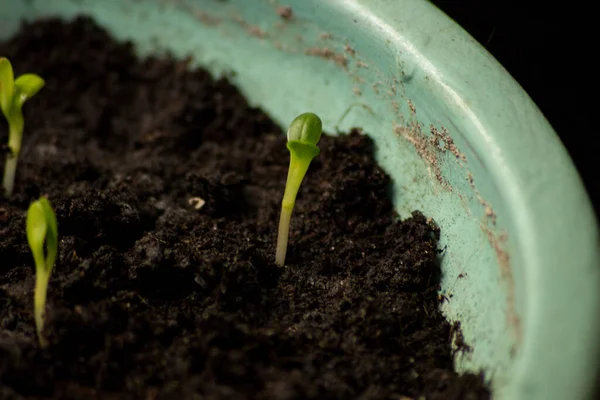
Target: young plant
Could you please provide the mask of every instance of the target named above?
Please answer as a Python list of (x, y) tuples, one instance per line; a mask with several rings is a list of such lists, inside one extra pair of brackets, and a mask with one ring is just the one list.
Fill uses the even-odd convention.
[(44, 319), (46, 298), (49, 279), (56, 259), (58, 242), (57, 221), (55, 214), (47, 198), (41, 197), (40, 199), (32, 203), (28, 209), (26, 223), (26, 230), (28, 242), (34, 259), (36, 270), (36, 281), (34, 297), (34, 316), (38, 338), (41, 346), (45, 348), (46, 344), (43, 334)]
[(287, 249), (290, 221), (298, 190), (313, 158), (317, 156), (320, 152), (319, 148), (316, 146), (322, 134), (322, 123), (319, 117), (313, 113), (304, 113), (295, 118), (293, 122), (291, 123), (287, 133), (287, 147), (290, 152), (290, 161), (286, 185), (281, 210), (277, 243), (276, 256), (276, 263), (280, 266), (284, 266)]
[(12, 66), (7, 58), (0, 57), (0, 108), (8, 123), (9, 129), (9, 137), (8, 142), (9, 154), (7, 155), (3, 180), (3, 188), (7, 197), (12, 195), (19, 153), (20, 154), (24, 122), (22, 107), (26, 100), (35, 95), (45, 84), (44, 80), (39, 76), (32, 74), (26, 74), (20, 75), (15, 81)]

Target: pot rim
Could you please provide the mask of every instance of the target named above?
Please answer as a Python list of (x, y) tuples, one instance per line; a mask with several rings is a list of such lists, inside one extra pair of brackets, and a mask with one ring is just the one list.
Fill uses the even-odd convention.
[[(517, 399), (583, 399), (592, 396), (600, 361), (600, 242), (595, 214), (579, 174), (558, 136), (539, 109), (523, 89), (494, 57), (462, 28), (434, 5), (425, 0), (403, 0), (398, 2), (374, 0), (334, 0), (340, 13), (351, 13), (363, 23), (371, 26), (396, 46), (422, 62), (421, 67), (431, 70), (430, 79), (437, 80), (452, 108), (469, 119), (479, 130), (478, 143), (488, 158), (485, 163), (492, 167), (497, 184), (504, 192), (509, 211), (518, 228), (517, 241), (524, 267), (524, 306), (522, 320), (523, 337), (507, 387), (497, 394), (498, 398)], [(490, 81), (495, 91), (490, 97)]]

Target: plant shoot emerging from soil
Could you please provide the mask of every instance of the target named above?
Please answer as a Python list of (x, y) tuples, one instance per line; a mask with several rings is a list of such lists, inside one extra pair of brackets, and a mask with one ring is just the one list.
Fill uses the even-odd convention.
[(47, 198), (41, 197), (40, 199), (32, 203), (28, 209), (26, 223), (26, 230), (28, 242), (34, 259), (36, 270), (36, 281), (34, 299), (34, 314), (37, 333), (39, 341), (41, 346), (45, 348), (46, 342), (43, 336), (43, 331), (45, 307), (48, 283), (57, 255), (58, 236), (57, 227), (57, 220), (54, 212)]
[(284, 266), (287, 249), (290, 221), (298, 190), (313, 158), (317, 156), (320, 152), (319, 148), (316, 146), (322, 134), (322, 122), (316, 114), (308, 112), (300, 115), (291, 123), (287, 133), (287, 147), (290, 152), (290, 161), (285, 191), (282, 203), (278, 234), (276, 254), (276, 263), (280, 266)]
[(25, 74), (21, 75), (15, 80), (12, 66), (8, 58), (0, 57), (0, 108), (8, 123), (9, 129), (8, 147), (9, 151), (6, 161), (3, 180), (3, 188), (6, 196), (8, 197), (12, 195), (17, 164), (21, 146), (24, 122), (22, 107), (26, 100), (35, 95), (45, 84), (44, 80), (40, 77), (34, 74)]

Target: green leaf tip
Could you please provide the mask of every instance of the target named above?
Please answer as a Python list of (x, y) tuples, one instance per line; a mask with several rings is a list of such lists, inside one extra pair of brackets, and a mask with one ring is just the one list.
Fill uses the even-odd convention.
[(42, 78), (37, 75), (33, 74), (23, 74), (16, 79), (14, 84), (15, 86), (15, 91), (18, 96), (15, 100), (21, 107), (25, 102), (25, 101), (32, 97), (36, 94), (42, 89), (45, 84), (45, 82)]
[(309, 112), (301, 114), (294, 119), (290, 125), (287, 134), (288, 141), (295, 141), (316, 146), (322, 134), (322, 121), (316, 114)]
[(4, 57), (0, 57), (0, 107), (4, 115), (7, 116), (10, 110), (11, 105), (14, 91), (14, 75), (12, 66), (9, 60)]
[(12, 65), (8, 59), (4, 57), (0, 57), (0, 105), (3, 113), (10, 123), (12, 118), (11, 112), (15, 107), (20, 110), (25, 101), (37, 94), (45, 85), (45, 81), (38, 75), (28, 73), (21, 75), (15, 79)]
[[(43, 269), (44, 272), (49, 274), (53, 268), (56, 257), (58, 241), (58, 233), (56, 216), (47, 198), (41, 197), (40, 199), (32, 203), (28, 209), (26, 223), (26, 230), (28, 242), (33, 255), (37, 270)], [(44, 253), (44, 242), (46, 245), (46, 250)]]

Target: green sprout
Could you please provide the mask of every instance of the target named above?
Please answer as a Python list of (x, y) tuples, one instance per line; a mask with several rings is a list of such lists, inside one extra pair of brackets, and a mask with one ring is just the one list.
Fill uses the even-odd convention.
[(34, 297), (34, 316), (38, 338), (41, 346), (45, 348), (46, 344), (43, 334), (45, 308), (47, 291), (49, 279), (56, 259), (58, 241), (57, 220), (54, 212), (47, 198), (41, 197), (40, 199), (32, 203), (27, 211), (26, 230), (28, 242), (34, 259), (36, 270), (36, 281)]
[(315, 114), (310, 112), (301, 114), (292, 121), (287, 133), (287, 147), (290, 152), (290, 161), (286, 185), (281, 210), (277, 243), (276, 256), (276, 264), (280, 266), (284, 265), (287, 250), (290, 220), (299, 188), (313, 158), (317, 156), (320, 152), (319, 148), (316, 146), (322, 134), (322, 123), (319, 117)]
[(10, 152), (7, 156), (3, 180), (3, 186), (5, 193), (8, 197), (12, 195), (18, 158), (21, 148), (22, 137), (24, 125), (24, 120), (22, 111), (22, 107), (26, 100), (35, 95), (45, 84), (44, 80), (40, 77), (34, 74), (25, 74), (21, 75), (15, 80), (12, 66), (7, 58), (0, 57), (0, 107), (9, 125), (9, 134), (8, 145)]

